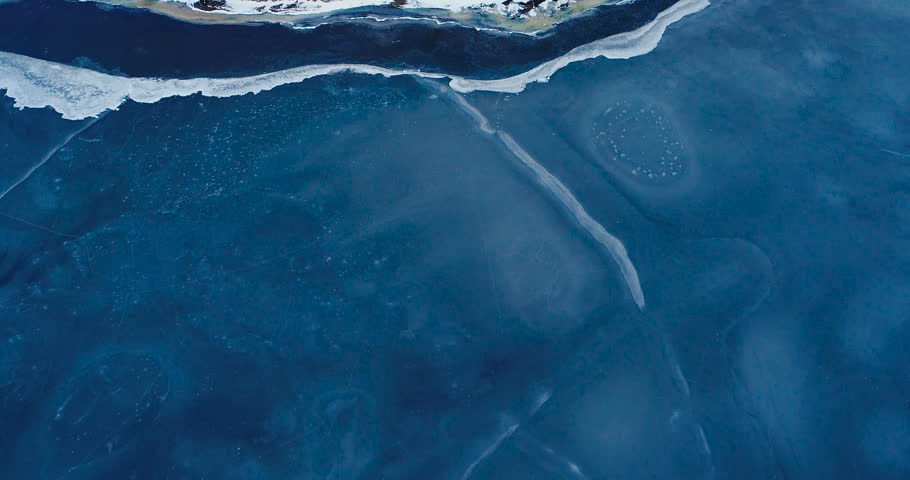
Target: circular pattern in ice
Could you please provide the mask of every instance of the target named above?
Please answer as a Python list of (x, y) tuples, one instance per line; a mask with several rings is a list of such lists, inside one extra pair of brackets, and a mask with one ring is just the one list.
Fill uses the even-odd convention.
[(643, 99), (630, 99), (616, 102), (596, 118), (592, 127), (592, 136), (599, 164), (610, 172), (646, 185), (662, 185), (675, 182), (686, 173), (687, 155), (673, 122), (661, 106)]

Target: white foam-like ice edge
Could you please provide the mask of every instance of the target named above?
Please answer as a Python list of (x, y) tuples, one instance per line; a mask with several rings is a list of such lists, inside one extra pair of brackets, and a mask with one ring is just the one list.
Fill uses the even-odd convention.
[(11, 53), (0, 52), (0, 87), (19, 109), (50, 107), (67, 119), (76, 120), (97, 116), (107, 110), (115, 110), (127, 100), (143, 103), (153, 103), (165, 98), (198, 94), (211, 97), (228, 97), (262, 92), (282, 85), (300, 82), (314, 77), (345, 72), (391, 77), (405, 75), (448, 80), (451, 88), (462, 93), (480, 91), (519, 93), (532, 83), (547, 82), (552, 75), (569, 64), (598, 57), (625, 59), (650, 53), (657, 45), (669, 25), (708, 6), (710, 0), (681, 0), (656, 16), (654, 20), (635, 30), (614, 35), (577, 47), (565, 54), (520, 74), (502, 79), (482, 80), (416, 70), (399, 70), (360, 64), (311, 65), (246, 77), (218, 78), (170, 79), (115, 76)]

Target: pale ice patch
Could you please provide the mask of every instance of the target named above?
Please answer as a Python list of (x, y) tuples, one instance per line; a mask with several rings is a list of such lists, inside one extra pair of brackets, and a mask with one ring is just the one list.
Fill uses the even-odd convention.
[(800, 318), (762, 316), (751, 318), (742, 331), (737, 372), (744, 394), (743, 401), (747, 409), (756, 413), (773, 448), (779, 452), (781, 463), (792, 472), (793, 478), (805, 478), (809, 472), (818, 473), (814, 478), (833, 478), (832, 464), (827, 461), (833, 453), (829, 439), (817, 434), (824, 425), (824, 419), (834, 413), (833, 406), (820, 388), (817, 365), (810, 349), (805, 348), (805, 322)]
[(37, 108), (50, 107), (67, 119), (76, 120), (96, 116), (105, 111), (116, 109), (128, 99), (142, 103), (153, 103), (165, 98), (198, 94), (213, 97), (230, 97), (269, 90), (281, 85), (300, 82), (314, 77), (345, 72), (389, 77), (405, 75), (427, 78), (448, 79), (453, 90), (463, 93), (482, 91), (518, 93), (534, 82), (547, 82), (552, 75), (569, 64), (598, 57), (625, 59), (645, 54), (653, 50), (669, 25), (690, 14), (700, 11), (709, 4), (709, 0), (681, 0), (660, 14), (651, 22), (635, 30), (615, 35), (580, 46), (559, 57), (518, 75), (501, 79), (487, 80), (470, 79), (453, 75), (412, 70), (399, 70), (359, 64), (311, 65), (246, 77), (220, 78), (169, 79), (115, 76), (11, 53), (0, 52), (0, 86), (19, 108)]

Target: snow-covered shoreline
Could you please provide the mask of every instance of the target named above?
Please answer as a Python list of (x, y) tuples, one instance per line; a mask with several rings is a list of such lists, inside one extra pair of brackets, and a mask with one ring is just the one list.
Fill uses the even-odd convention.
[[(468, 27), (517, 33), (538, 34), (566, 20), (573, 18), (598, 6), (631, 4), (637, 0), (79, 0), (148, 10), (189, 22), (212, 24), (263, 23), (280, 23), (308, 27), (345, 20), (345, 16), (385, 10), (401, 14), (391, 16), (400, 19), (433, 19), (448, 23), (453, 22)], [(355, 16), (352, 20), (360, 20), (365, 17)]]
[(254, 15), (269, 13), (277, 15), (295, 15), (333, 12), (357, 8), (391, 6), (404, 9), (437, 9), (455, 12), (473, 10), (498, 14), (514, 18), (524, 14), (535, 16), (539, 14), (554, 14), (557, 10), (565, 8), (575, 0), (546, 0), (534, 7), (535, 0), (522, 1), (508, 0), (503, 1), (477, 0), (158, 0), (182, 3), (193, 9), (206, 12), (227, 14)]
[(446, 79), (453, 90), (463, 93), (481, 91), (519, 93), (532, 83), (545, 83), (557, 72), (570, 64), (599, 57), (611, 59), (626, 59), (650, 53), (657, 46), (668, 26), (688, 15), (698, 12), (709, 5), (709, 0), (680, 0), (647, 24), (635, 30), (610, 36), (575, 48), (565, 54), (520, 74), (505, 78), (488, 80), (472, 79), (449, 74), (416, 70), (399, 70), (361, 64), (310, 65), (245, 77), (170, 79), (117, 76), (11, 53), (0, 52), (0, 90), (5, 90), (5, 95), (15, 100), (17, 108), (39, 108), (50, 107), (67, 119), (77, 120), (97, 116), (108, 110), (115, 110), (127, 100), (143, 103), (154, 103), (165, 98), (198, 94), (210, 97), (228, 97), (262, 92), (287, 84), (301, 82), (314, 77), (343, 73), (350, 73), (386, 76), (413, 76), (435, 79)]

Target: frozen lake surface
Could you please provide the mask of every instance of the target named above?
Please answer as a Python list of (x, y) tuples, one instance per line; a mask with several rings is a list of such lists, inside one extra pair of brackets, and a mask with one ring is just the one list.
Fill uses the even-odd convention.
[(141, 9), (59, 0), (0, 1), (0, 477), (19, 479), (493, 480), (680, 479), (904, 479), (910, 477), (910, 227), (909, 4), (899, 1), (643, 0), (601, 7), (535, 37), (425, 21), (340, 21), (305, 30), (283, 25), (194, 24)]

